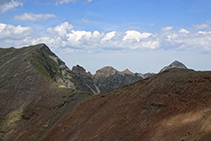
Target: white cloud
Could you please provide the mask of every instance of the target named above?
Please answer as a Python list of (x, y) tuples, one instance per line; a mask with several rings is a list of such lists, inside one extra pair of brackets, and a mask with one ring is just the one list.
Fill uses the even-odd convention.
[(33, 31), (33, 29), (32, 28), (27, 26), (28, 27), (22, 27), (21, 25), (15, 26), (8, 24), (0, 23), (0, 39), (21, 39), (30, 35)]
[(180, 28), (179, 33), (183, 33), (188, 34), (189, 32), (189, 31), (185, 29), (181, 29)]
[(83, 31), (76, 31), (72, 30), (71, 33), (70, 33), (66, 36), (68, 36), (68, 41), (75, 44), (76, 42), (77, 44), (80, 43), (79, 40), (89, 40), (91, 36), (91, 32)]
[(165, 31), (169, 31), (173, 29), (173, 26), (169, 26), (167, 27), (163, 27), (161, 30), (165, 32)]
[(116, 33), (116, 31), (112, 31), (112, 32), (107, 33), (103, 39), (102, 37), (101, 43), (103, 43), (103, 42), (111, 40), (115, 35)]
[(23, 6), (23, 3), (17, 0), (11, 0), (7, 2), (2, 4), (1, 6), (0, 4), (0, 11), (1, 13), (5, 13), (10, 10), (14, 9), (14, 8), (19, 6)]
[(47, 32), (51, 34), (59, 36), (64, 39), (67, 39), (68, 38), (68, 34), (70, 33), (73, 28), (73, 26), (67, 22), (63, 22), (65, 23), (61, 23), (61, 24), (56, 26), (56, 27), (53, 28), (51, 27), (47, 29)]
[(198, 30), (200, 30), (205, 29), (209, 27), (209, 24), (207, 23), (203, 24), (195, 25), (193, 26)]
[(181, 29), (177, 28), (173, 29), (173, 27), (166, 27), (162, 29), (157, 33), (153, 33), (141, 32), (134, 30), (129, 30), (124, 33), (115, 31), (105, 33), (97, 31), (92, 32), (83, 30), (74, 30), (73, 26), (69, 22), (64, 22), (54, 27), (50, 27), (46, 29), (45, 36), (41, 36), (35, 35), (31, 27), (16, 26), (0, 23), (0, 46), (3, 45), (17, 46), (28, 45), (32, 44), (45, 43), (52, 48), (62, 48), (62, 50), (66, 49), (66, 51), (71, 52), (76, 52), (76, 50), (84, 52), (97, 52), (105, 50), (118, 50), (122, 51), (135, 50), (142, 50), (146, 49), (151, 50), (157, 49), (170, 50), (190, 50), (200, 52), (207, 52), (211, 53), (211, 31), (207, 30), (198, 30), (196, 31), (194, 25), (192, 30), (189, 30), (182, 28)]
[[(211, 32), (209, 31), (196, 31), (198, 32), (183, 30), (180, 29), (180, 30), (162, 32), (158, 34), (158, 38), (160, 39), (162, 48), (167, 49), (184, 50), (195, 50), (200, 52), (207, 51), (211, 52), (211, 43), (210, 45), (211, 39)], [(188, 33), (188, 37), (187, 35)]]
[(57, 16), (53, 14), (45, 14), (41, 13), (39, 14), (29, 13), (25, 13), (22, 15), (16, 15), (14, 18), (14, 19), (26, 21), (34, 21), (45, 20), (50, 18), (54, 18)]
[(123, 39), (124, 41), (130, 39), (134, 39), (138, 42), (141, 40), (139, 39), (147, 38), (153, 34), (149, 33), (141, 33), (137, 31), (133, 30), (130, 30), (126, 32), (126, 34)]

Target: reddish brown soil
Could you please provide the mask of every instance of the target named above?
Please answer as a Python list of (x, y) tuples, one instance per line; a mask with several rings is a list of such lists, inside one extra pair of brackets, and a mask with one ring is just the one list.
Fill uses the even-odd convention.
[(116, 140), (127, 141), (174, 141), (188, 141), (201, 140), (206, 141), (211, 140), (211, 72), (197, 72), (190, 70), (172, 69), (152, 77), (124, 87), (95, 96), (83, 102), (67, 115), (48, 132), (42, 140), (45, 141), (65, 141), (69, 140), (74, 141), (85, 141), (90, 140), (94, 141), (103, 140), (112, 141)]

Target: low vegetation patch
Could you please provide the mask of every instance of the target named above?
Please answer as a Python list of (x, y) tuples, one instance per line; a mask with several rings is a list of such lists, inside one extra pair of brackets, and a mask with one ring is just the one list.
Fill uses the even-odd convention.
[(143, 109), (149, 110), (154, 109), (159, 109), (167, 107), (167, 105), (163, 104), (158, 104), (153, 103), (149, 104), (149, 105), (144, 107)]

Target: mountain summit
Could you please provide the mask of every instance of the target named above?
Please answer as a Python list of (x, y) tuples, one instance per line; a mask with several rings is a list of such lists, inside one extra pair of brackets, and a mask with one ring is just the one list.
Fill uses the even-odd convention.
[(174, 68), (187, 69), (187, 67), (182, 63), (176, 60), (177, 61), (175, 61), (168, 66), (166, 66), (159, 71), (162, 72), (169, 69)]

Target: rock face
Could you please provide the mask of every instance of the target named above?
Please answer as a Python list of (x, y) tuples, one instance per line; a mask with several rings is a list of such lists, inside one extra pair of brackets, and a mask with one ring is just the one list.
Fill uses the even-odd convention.
[(104, 67), (96, 71), (96, 74), (92, 75), (88, 72), (87, 74), (86, 71), (83, 67), (82, 67), (78, 65), (72, 68), (72, 70), (76, 75), (73, 76), (73, 82), (78, 90), (85, 91), (95, 94), (98, 94), (102, 92), (109, 91), (116, 88), (133, 83), (139, 80), (143, 79), (143, 77), (137, 74), (132, 73), (132, 72), (127, 69), (121, 72), (117, 70), (110, 66)]
[[(72, 83), (72, 78), (70, 69), (65, 65), (65, 63), (52, 52), (50, 50), (45, 44), (41, 44), (37, 46), (40, 46), (39, 51), (33, 54), (32, 54), (34, 58), (38, 59), (31, 62), (37, 69), (41, 71), (47, 75), (50, 75), (51, 78), (61, 85), (68, 88), (75, 89), (74, 83)], [(42, 63), (43, 65), (42, 67), (39, 63)], [(31, 48), (33, 48), (32, 46)], [(46, 71), (48, 72), (45, 72)]]
[(103, 68), (98, 70), (94, 76), (93, 77), (95, 85), (99, 88), (100, 92), (103, 92), (111, 90), (119, 87), (133, 83), (139, 80), (143, 79), (144, 78), (138, 75), (133, 73), (127, 69), (126, 70), (121, 72), (111, 67), (105, 67)]
[[(132, 73), (132, 72), (127, 69), (121, 72), (117, 70), (110, 66), (104, 67), (96, 71), (96, 74), (92, 75), (90, 72), (86, 72), (86, 71), (82, 66), (76, 65), (77, 66), (73, 66), (72, 71), (74, 74), (73, 76), (72, 74), (73, 81), (72, 81), (74, 84), (76, 89), (79, 90), (89, 92), (94, 94), (98, 94), (102, 92), (108, 91), (119, 87), (133, 83), (139, 80), (143, 79), (143, 77), (137, 74)], [(147, 77), (146, 75), (145, 79)]]
[(160, 72), (162, 72), (172, 68), (186, 69), (188, 68), (182, 63), (178, 61), (175, 61), (172, 63), (168, 66), (167, 66), (160, 70)]
[(156, 74), (154, 73), (147, 73), (143, 74), (140, 73), (136, 74), (140, 76), (144, 79), (151, 77), (152, 76)]
[(72, 67), (72, 71), (74, 74), (72, 75), (73, 79), (73, 83), (75, 84), (77, 90), (83, 91), (95, 94), (98, 94), (99, 92), (94, 83), (94, 81), (90, 72), (87, 73), (85, 69), (81, 66), (77, 65)]
[(82, 67), (78, 65), (77, 66), (73, 66), (72, 71), (77, 74), (86, 75), (86, 70)]
[(127, 69), (126, 69), (123, 71), (118, 73), (123, 75), (125, 74), (132, 75), (134, 75), (134, 73)]
[(112, 67), (108, 66), (103, 68), (102, 68), (96, 71), (95, 77), (102, 77), (100, 76), (108, 77), (112, 75), (115, 75), (118, 71)]

